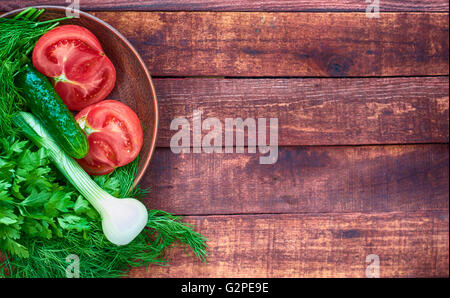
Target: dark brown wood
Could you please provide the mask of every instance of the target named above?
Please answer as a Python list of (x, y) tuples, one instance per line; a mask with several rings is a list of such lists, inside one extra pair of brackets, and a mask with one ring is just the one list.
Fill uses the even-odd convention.
[(152, 76), (319, 76), (323, 77), (362, 76), (448, 75), (448, 13), (385, 13), (378, 19), (368, 19), (364, 13), (226, 13), (204, 12), (193, 13), (153, 12), (107, 12), (94, 14), (118, 29), (136, 46), (146, 62)]
[[(79, 2), (82, 10), (128, 10), (151, 11), (365, 11), (368, 5), (365, 1), (357, 0), (341, 0), (337, 1), (321, 0), (242, 0), (238, 1), (228, 0), (172, 0), (168, 1), (154, 0), (142, 0), (138, 1), (120, 0), (91, 0)], [(380, 11), (449, 11), (449, 2), (444, 0), (384, 0), (380, 2)], [(8, 10), (20, 8), (27, 6), (40, 5), (60, 5), (66, 7), (69, 3), (64, 0), (25, 0), (27, 1), (2, 0), (0, 3), (0, 10)]]
[[(213, 117), (220, 119), (224, 131), (225, 118), (278, 118), (279, 128), (279, 145), (317, 145), (407, 143), (449, 142), (449, 104), (448, 77), (432, 77), (428, 78), (381, 78), (327, 79), (190, 79), (154, 79), (161, 114), (157, 145), (161, 147), (169, 147), (172, 136), (177, 132), (169, 129), (171, 121), (177, 117), (189, 119), (191, 131), (193, 125), (192, 120), (193, 110), (202, 110), (202, 119)], [(207, 134), (210, 130), (204, 130), (203, 135)]]
[[(348, 0), (335, 2), (322, 0), (244, 1), (141, 1), (131, 4), (122, 0), (94, 1), (80, 4), (89, 10), (133, 10), (129, 12), (97, 12), (93, 13), (117, 28), (135, 45), (153, 75), (181, 77), (190, 76), (213, 76), (217, 78), (158, 79), (156, 85), (162, 112), (159, 147), (142, 182), (142, 187), (153, 187), (145, 202), (148, 207), (186, 215), (186, 221), (197, 226), (197, 230), (209, 238), (210, 254), (207, 265), (176, 250), (170, 251), (171, 267), (134, 268), (130, 276), (138, 277), (364, 277), (367, 266), (366, 258), (370, 253), (379, 255), (381, 277), (449, 277), (449, 245), (449, 173), (448, 10), (448, 1), (439, 0), (421, 1), (381, 1), (381, 11), (422, 11), (417, 13), (382, 13), (380, 19), (368, 19), (364, 13), (365, 1)], [(203, 117), (232, 118), (279, 118), (280, 145), (277, 162), (272, 165), (259, 165), (259, 154), (173, 154), (167, 146), (174, 132), (169, 130), (170, 121), (178, 116), (190, 118), (194, 109), (203, 110)], [(139, 114), (147, 131), (152, 130), (156, 112), (147, 110), (154, 98), (151, 88), (138, 84), (144, 72), (129, 68), (141, 64), (127, 61), (122, 38), (109, 36), (104, 27), (95, 26), (90, 28), (106, 44), (105, 49), (117, 65), (119, 89), (110, 96), (128, 102)], [(334, 13), (280, 12), (138, 12), (134, 10), (359, 11)], [(0, 2), (0, 10), (31, 5), (35, 1), (7, 1)], [(367, 146), (298, 146), (303, 145), (351, 145), (397, 143), (442, 143), (432, 144)], [(287, 78), (296, 77), (358, 77), (342, 79), (318, 78)], [(41, 0), (38, 4), (68, 4)], [(233, 79), (219, 78), (223, 76), (256, 78)]]
[(131, 273), (132, 277), (277, 277), (365, 277), (367, 265), (366, 257), (371, 254), (379, 255), (381, 277), (449, 277), (449, 223), (448, 212), (435, 212), (364, 214), (320, 214), (221, 216), (189, 217), (185, 220), (198, 226), (197, 230), (209, 238), (209, 256), (207, 264), (185, 255), (182, 249), (172, 250), (168, 257), (171, 261), (171, 266), (133, 269)]
[(195, 12), (94, 12), (94, 14), (113, 26), (126, 36), (139, 51), (153, 76), (302, 76), (326, 77), (448, 75), (448, 55), (449, 51), (448, 26), (448, 13), (385, 13), (379, 18), (368, 19), (365, 13), (307, 13)]
[(259, 165), (259, 154), (196, 154), (192, 153), (176, 155), (168, 149), (157, 149), (147, 172), (142, 181), (143, 187), (151, 187), (151, 193), (146, 201), (147, 207), (185, 215), (261, 213), (324, 212), (342, 213), (351, 212), (380, 212), (434, 210), (448, 210), (449, 190), (449, 162), (448, 145), (438, 145), (331, 147), (297, 147), (279, 148), (278, 161), (272, 165)]

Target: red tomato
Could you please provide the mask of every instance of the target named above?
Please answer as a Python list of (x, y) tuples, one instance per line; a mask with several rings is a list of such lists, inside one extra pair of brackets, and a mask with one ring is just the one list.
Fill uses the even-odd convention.
[(33, 64), (37, 70), (48, 77), (52, 78), (55, 89), (69, 109), (79, 111), (87, 106), (105, 99), (112, 90), (114, 86), (116, 78), (116, 72), (114, 66), (104, 52), (97, 38), (88, 29), (75, 25), (64, 25), (55, 28), (42, 36), (37, 42), (32, 55)]
[(141, 150), (143, 143), (143, 131), (139, 120), (135, 112), (125, 104), (114, 100), (105, 100), (93, 105), (88, 106), (74, 117), (86, 134), (89, 142), (89, 153), (82, 159), (78, 160), (79, 163), (88, 174), (95, 175), (103, 175), (111, 172), (117, 167), (123, 166), (129, 163), (135, 159)]

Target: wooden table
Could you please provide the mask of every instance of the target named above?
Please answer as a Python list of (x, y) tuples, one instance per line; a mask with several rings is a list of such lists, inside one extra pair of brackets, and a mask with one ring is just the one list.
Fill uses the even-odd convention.
[[(132, 270), (131, 275), (137, 277), (364, 277), (367, 268), (366, 257), (372, 253), (380, 257), (380, 277), (449, 277), (449, 76), (448, 0), (381, 0), (380, 18), (368, 18), (365, 13), (367, 3), (363, 0), (273, 0), (261, 1), (177, 0), (167, 1), (81, 0), (81, 10), (90, 11), (122, 32), (140, 52), (154, 78), (161, 114), (158, 147), (142, 184), (153, 187), (147, 205), (182, 215), (209, 239), (209, 261), (204, 264), (176, 248), (169, 256), (173, 261), (170, 267), (152, 267)], [(203, 117), (232, 118), (279, 118), (279, 159), (274, 165), (260, 165), (258, 154), (173, 154), (168, 146), (174, 132), (169, 129), (172, 120), (179, 116), (192, 120), (193, 109), (202, 110)], [(63, 0), (16, 1), (1, 0), (0, 11), (38, 4), (68, 5)]]

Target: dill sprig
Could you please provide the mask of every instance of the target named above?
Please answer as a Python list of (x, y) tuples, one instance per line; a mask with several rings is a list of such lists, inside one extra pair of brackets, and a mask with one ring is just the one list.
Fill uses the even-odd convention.
[(94, 181), (103, 189), (113, 196), (120, 198), (124, 198), (131, 197), (140, 199), (145, 197), (151, 189), (143, 189), (139, 184), (133, 187), (134, 181), (138, 171), (139, 161), (139, 154), (134, 161), (124, 166), (120, 167), (116, 169), (111, 173), (106, 175), (98, 176), (93, 177)]
[(11, 120), (13, 113), (24, 109), (24, 101), (18, 90), (14, 83), (14, 77), (20, 70), (24, 63), (28, 60), (27, 56), (31, 53), (38, 38), (58, 25), (60, 21), (68, 18), (38, 22), (36, 21), (40, 15), (44, 12), (44, 9), (38, 9), (31, 7), (22, 11), (13, 18), (0, 18), (0, 136), (15, 135), (17, 129), (13, 127)]
[(149, 219), (147, 227), (153, 231), (151, 237), (155, 238), (157, 243), (159, 243), (158, 250), (164, 252), (172, 245), (178, 242), (182, 244), (182, 246), (190, 248), (196, 257), (198, 257), (201, 261), (206, 262), (207, 252), (207, 248), (206, 244), (207, 238), (193, 230), (194, 226), (186, 223), (181, 222), (182, 216), (176, 216), (161, 210), (149, 210)]
[(21, 56), (27, 56), (32, 50), (38, 38), (50, 30), (59, 25), (59, 21), (71, 18), (72, 17), (67, 17), (39, 22), (35, 20), (44, 12), (44, 9), (38, 9), (31, 7), (29, 7), (12, 18), (0, 18), (0, 59), (2, 60), (16, 61), (20, 64)]
[(30, 250), (30, 258), (13, 258), (6, 256), (4, 261), (0, 265), (0, 277), (8, 278), (49, 278), (66, 277), (66, 268), (70, 264), (66, 262), (66, 257), (71, 254), (77, 255), (79, 260), (80, 278), (114, 278), (123, 276), (133, 267), (140, 267), (152, 265), (166, 265), (168, 261), (165, 257), (165, 253), (169, 248), (178, 243), (185, 247), (190, 247), (196, 256), (204, 261), (207, 254), (205, 243), (206, 239), (201, 235), (193, 231), (190, 225), (180, 222), (180, 218), (159, 210), (150, 210), (147, 229), (128, 245), (122, 246), (113, 245), (105, 238), (99, 225), (94, 226), (87, 239), (78, 233), (68, 232), (62, 238), (54, 240), (36, 239), (29, 239), (25, 244)]

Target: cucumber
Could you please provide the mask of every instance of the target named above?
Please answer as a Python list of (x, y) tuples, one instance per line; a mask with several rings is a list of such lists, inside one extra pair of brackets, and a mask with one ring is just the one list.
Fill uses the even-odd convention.
[(47, 78), (39, 72), (30, 64), (26, 64), (23, 70), (16, 75), (15, 82), (16, 86), (20, 88), (20, 93), (24, 98), (27, 105), (34, 115), (38, 117), (55, 140), (70, 156), (77, 159), (81, 159), (88, 153), (89, 147), (87, 138), (77, 122), (75, 120), (73, 115), (56, 92)]

